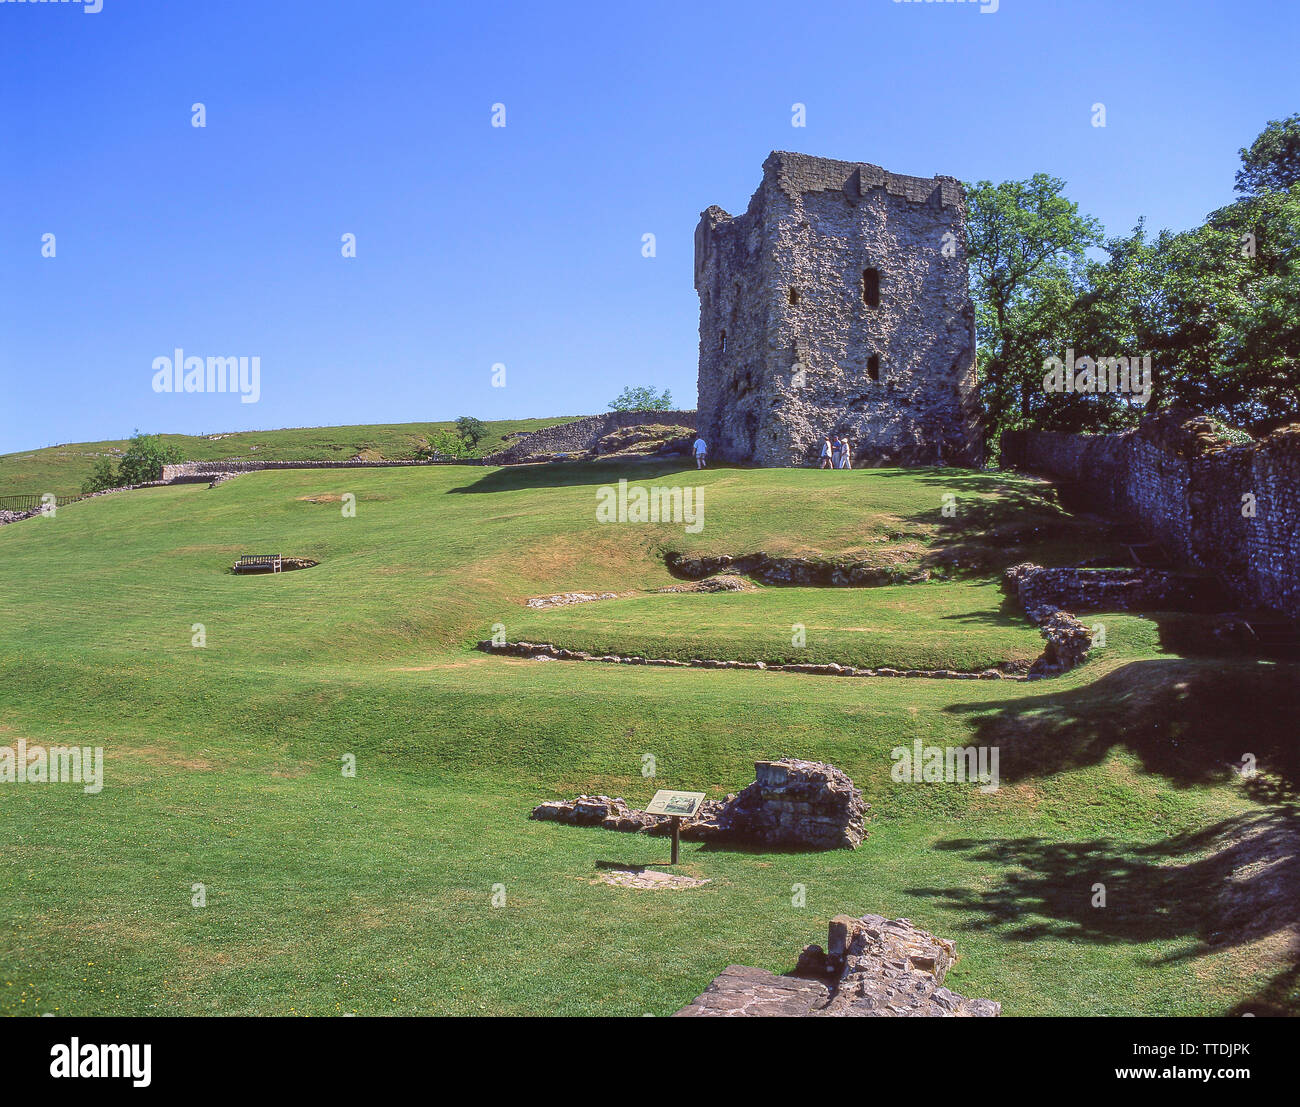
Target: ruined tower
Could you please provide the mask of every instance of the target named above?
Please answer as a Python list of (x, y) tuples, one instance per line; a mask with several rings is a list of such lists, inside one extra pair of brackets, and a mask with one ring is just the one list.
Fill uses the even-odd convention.
[(873, 165), (774, 151), (764, 163), (762, 181), (744, 214), (735, 218), (715, 205), (703, 213), (695, 234), (695, 285), (700, 297), (698, 427), (715, 457), (775, 467), (816, 463), (824, 435), (838, 433), (851, 438), (855, 465), (979, 465), (983, 451), (974, 408), (974, 310), (969, 296), (964, 226), (965, 200), (961, 182), (949, 177), (921, 178), (893, 174)]

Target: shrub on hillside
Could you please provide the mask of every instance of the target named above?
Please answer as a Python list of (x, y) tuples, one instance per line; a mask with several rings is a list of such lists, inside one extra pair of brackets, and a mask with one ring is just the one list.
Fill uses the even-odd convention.
[(177, 447), (164, 444), (159, 436), (142, 434), (137, 430), (131, 439), (119, 465), (116, 484), (120, 486), (140, 484), (161, 479), (164, 465), (178, 463), (183, 460), (183, 456)]
[(81, 484), (81, 493), (86, 494), (100, 491), (117, 486), (118, 482), (115, 468), (111, 459), (107, 458), (101, 458), (95, 463), (90, 476)]
[(438, 457), (454, 457), (459, 458), (469, 456), (471, 447), (465, 439), (448, 430), (436, 430), (429, 435), (427, 443), (415, 449), (417, 458), (426, 460)]

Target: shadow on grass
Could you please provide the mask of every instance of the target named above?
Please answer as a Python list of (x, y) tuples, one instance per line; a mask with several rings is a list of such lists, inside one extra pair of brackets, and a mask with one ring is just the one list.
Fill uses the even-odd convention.
[[(1074, 515), (1062, 507), (1055, 486), (1004, 474), (955, 469), (905, 470), (909, 480), (935, 487), (934, 507), (904, 518), (906, 524), (937, 527), (938, 549), (923, 560), (923, 565), (948, 566), (971, 573), (992, 573), (1024, 559), (1065, 564), (1096, 560), (1127, 564), (1127, 551), (1114, 540), (1115, 524), (1097, 515)], [(880, 480), (901, 476), (904, 471), (881, 471)], [(945, 504), (954, 508), (951, 517), (943, 514)], [(954, 501), (942, 499), (950, 494)]]
[[(616, 483), (620, 478), (635, 481), (655, 480), (665, 477), (678, 477), (676, 483), (685, 483), (685, 475), (698, 473), (694, 463), (688, 459), (668, 458), (643, 460), (555, 462), (506, 466), (486, 473), (470, 484), (448, 489), (448, 494), (487, 493), (538, 488), (597, 486)], [(710, 466), (710, 471), (734, 468), (730, 466)]]
[[(1000, 840), (953, 839), (936, 844), (937, 849), (962, 853), (972, 862), (1004, 870), (1001, 884), (993, 888), (913, 888), (908, 891), (980, 920), (971, 926), (996, 930), (1006, 940), (1029, 941), (1047, 937), (1099, 945), (1182, 940), (1180, 949), (1152, 963), (1174, 963), (1272, 938), (1263, 955), (1284, 967), (1230, 1013), (1300, 1014), (1300, 997), (1294, 992), (1300, 964), (1300, 816), (1293, 804), (1273, 809), (1225, 819), (1205, 829), (1151, 844), (1133, 845), (1105, 838), (1069, 843), (1050, 842), (1039, 838)], [(1100, 885), (1104, 885), (1105, 906), (1095, 905)]]
[(954, 622), (962, 624), (995, 626), (1001, 628), (1022, 628), (1026, 626), (1032, 626), (1019, 602), (1004, 594), (998, 606), (994, 609), (945, 615), (939, 618), (944, 622)]
[(1044, 690), (1043, 694), (993, 702), (952, 704), (945, 712), (969, 716), (974, 744), (999, 747), (1001, 779), (1012, 782), (1098, 764), (1119, 746), (1138, 756), (1144, 769), (1182, 786), (1227, 782), (1248, 753), (1260, 771), (1269, 775), (1275, 795), (1294, 795), (1300, 787), (1300, 744), (1296, 740), (1296, 720), (1300, 715), (1300, 666), (1245, 659), (1135, 661), (1085, 685), (1061, 691)]

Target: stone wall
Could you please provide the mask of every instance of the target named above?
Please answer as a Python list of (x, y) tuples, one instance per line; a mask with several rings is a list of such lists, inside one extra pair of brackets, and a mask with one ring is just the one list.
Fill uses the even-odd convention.
[(1119, 435), (1094, 436), (1045, 432), (1011, 432), (1003, 437), (1003, 463), (1057, 478), (1088, 508), (1135, 521), (1181, 563), (1216, 572), (1238, 604), (1275, 609), (1297, 619), (1300, 612), (1300, 424), (1292, 425), (1250, 445), (1221, 446), (1207, 418), (1172, 409), (1149, 417), (1135, 430)]
[[(234, 474), (272, 470), (341, 469), (364, 469), (423, 466), (435, 463), (424, 460), (405, 459), (401, 460), (356, 460), (284, 461), (232, 460), (193, 461), (163, 466), (163, 482), (168, 483), (200, 482), (219, 474)], [(444, 459), (450, 463), (480, 465), (486, 462), (482, 459)]]
[[(974, 409), (974, 317), (968, 289), (964, 223), (965, 201), (961, 183), (950, 177), (920, 178), (891, 173), (872, 165), (774, 151), (764, 163), (762, 181), (744, 214), (734, 217), (715, 205), (703, 212), (695, 238), (695, 285), (700, 297), (699, 428), (718, 458), (769, 465), (816, 464), (824, 435), (848, 434), (856, 464), (979, 464), (982, 451)], [(863, 289), (868, 269), (879, 274), (878, 303), (869, 303)]]
[(483, 463), (495, 465), (517, 463), (536, 457), (555, 454), (582, 454), (595, 447), (601, 438), (615, 430), (638, 425), (655, 425), (696, 427), (695, 411), (670, 411), (642, 411), (610, 412), (586, 417), (524, 434), (508, 447), (483, 459)]
[(951, 1017), (998, 1017), (1002, 1006), (988, 999), (968, 999), (943, 987), (943, 982), (956, 957), (955, 944), (918, 928), (906, 919), (891, 920), (874, 914), (861, 917), (838, 916), (829, 922), (827, 950), (814, 945), (805, 949), (793, 974), (781, 976), (759, 969), (729, 966), (698, 998), (675, 1014), (680, 1017), (809, 1017), (887, 1017), (910, 1016)]
[(1181, 573), (1142, 568), (1114, 568), (1044, 567), (1026, 563), (1006, 570), (1005, 579), (1027, 611), (1045, 607), (1062, 608), (1072, 612), (1089, 611), (1171, 611), (1216, 612), (1225, 609), (1227, 597), (1217, 579), (1202, 573)]

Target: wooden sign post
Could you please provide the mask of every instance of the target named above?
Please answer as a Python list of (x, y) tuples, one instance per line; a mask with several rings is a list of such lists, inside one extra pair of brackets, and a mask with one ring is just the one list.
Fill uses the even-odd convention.
[(680, 829), (682, 819), (692, 817), (696, 814), (706, 797), (704, 793), (682, 792), (667, 790), (658, 790), (645, 810), (648, 814), (663, 815), (671, 818), (671, 866), (679, 863)]

